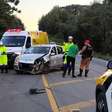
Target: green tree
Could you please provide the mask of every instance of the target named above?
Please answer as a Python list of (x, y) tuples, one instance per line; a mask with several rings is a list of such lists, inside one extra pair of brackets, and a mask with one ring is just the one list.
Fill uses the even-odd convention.
[(86, 38), (90, 38), (93, 40), (94, 46), (95, 51), (105, 53), (103, 54), (108, 53), (112, 54), (112, 43), (111, 45), (112, 39), (112, 4), (100, 3), (94, 3), (90, 6), (86, 6), (74, 5), (63, 7), (55, 7), (46, 15), (41, 18), (39, 22), (39, 29), (45, 31), (46, 31), (55, 38), (62, 38), (69, 35), (73, 35), (79, 42), (80, 45), (82, 45), (83, 40)]
[(58, 7), (54, 7), (49, 13), (41, 18), (39, 22), (39, 30), (47, 31), (49, 34), (55, 36), (57, 38), (63, 38), (69, 35), (74, 35), (74, 32), (75, 34), (77, 28), (76, 23), (77, 22), (75, 18), (76, 17), (74, 13), (72, 12), (67, 12), (66, 9)]
[[(20, 28), (24, 29), (24, 26), (20, 19), (19, 19), (15, 16), (13, 14), (14, 10), (15, 11), (18, 13), (20, 13), (20, 9), (19, 11), (16, 7), (19, 3), (19, 0), (0, 0), (0, 15), (1, 13), (0, 18), (0, 37), (6, 29), (11, 28), (22, 27)], [(12, 8), (11, 5), (8, 3), (10, 3), (14, 4)]]

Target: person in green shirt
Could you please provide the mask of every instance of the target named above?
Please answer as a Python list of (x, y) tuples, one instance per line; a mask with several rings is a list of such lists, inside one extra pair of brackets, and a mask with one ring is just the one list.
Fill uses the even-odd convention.
[(73, 42), (73, 37), (72, 36), (68, 36), (68, 42), (64, 42), (63, 50), (64, 52), (64, 57), (63, 60), (64, 58), (63, 62), (64, 60), (63, 64), (64, 62), (64, 67), (66, 67), (67, 61), (67, 54), (70, 46)]
[(68, 50), (66, 60), (67, 58), (67, 65), (68, 66), (64, 67), (63, 77), (65, 77), (67, 70), (68, 70), (69, 75), (72, 69), (72, 77), (75, 78), (76, 77), (74, 73), (75, 69), (75, 58), (79, 50), (75, 40), (73, 37), (73, 43), (70, 45)]

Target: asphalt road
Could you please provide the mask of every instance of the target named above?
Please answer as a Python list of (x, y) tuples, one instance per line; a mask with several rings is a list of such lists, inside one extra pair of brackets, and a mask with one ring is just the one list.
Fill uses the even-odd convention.
[[(53, 71), (48, 74), (44, 75), (48, 80), (49, 86), (55, 99), (55, 101), (57, 105), (62, 112), (68, 112), (68, 110), (80, 109), (80, 112), (95, 112), (95, 79), (105, 71), (106, 67), (106, 62), (102, 60), (98, 59), (94, 59), (90, 67), (89, 77), (87, 78), (83, 77), (74, 79), (73, 80), (71, 76), (67, 76), (64, 78), (62, 78), (62, 71), (56, 70)], [(42, 79), (42, 75), (38, 75), (22, 74), (17, 75), (13, 70), (10, 70), (8, 74), (0, 74), (0, 112), (52, 112), (52, 105), (48, 103), (50, 99), (48, 93), (38, 94), (31, 95), (29, 94), (29, 90), (32, 88), (44, 89), (46, 87)], [(76, 64), (76, 74), (78, 74), (79, 62), (80, 58), (78, 56)]]

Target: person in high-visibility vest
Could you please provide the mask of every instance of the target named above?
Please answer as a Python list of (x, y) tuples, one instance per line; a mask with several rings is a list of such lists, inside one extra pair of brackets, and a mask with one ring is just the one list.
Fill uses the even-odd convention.
[(73, 42), (73, 37), (71, 36), (68, 37), (68, 42), (64, 42), (63, 50), (64, 52), (64, 64), (66, 64), (67, 63), (66, 58), (66, 56), (68, 52), (70, 46)]
[(7, 53), (7, 49), (3, 44), (0, 40), (0, 63), (1, 73), (3, 73), (5, 69), (5, 73), (8, 73), (8, 67), (7, 66), (8, 62)]
[[(67, 67), (67, 54), (71, 45), (73, 44), (73, 37), (71, 36), (68, 37), (68, 42), (64, 42), (63, 50), (64, 52), (64, 63), (63, 61), (64, 65), (64, 72)], [(68, 75), (70, 75), (71, 70), (71, 66), (70, 68), (69, 66)]]
[(73, 39), (71, 44), (70, 45), (69, 47), (68, 45), (68, 51), (66, 57), (65, 57), (67, 62), (66, 63), (66, 67), (64, 69), (62, 77), (63, 76), (64, 78), (68, 69), (68, 75), (70, 75), (71, 70), (72, 72), (72, 77), (75, 78), (76, 78), (75, 71), (75, 59), (77, 54), (79, 50), (77, 44), (76, 45), (76, 41), (72, 36)]

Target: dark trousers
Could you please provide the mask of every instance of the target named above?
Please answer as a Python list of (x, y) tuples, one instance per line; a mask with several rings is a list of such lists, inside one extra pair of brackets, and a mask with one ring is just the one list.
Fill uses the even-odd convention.
[(68, 56), (67, 57), (67, 64), (64, 68), (64, 71), (63, 76), (65, 76), (68, 69), (68, 73), (69, 75), (72, 70), (72, 76), (74, 76), (75, 66), (75, 58)]
[(8, 73), (8, 66), (7, 65), (3, 65), (0, 67), (1, 68), (1, 72), (2, 74), (5, 70), (5, 73)]

